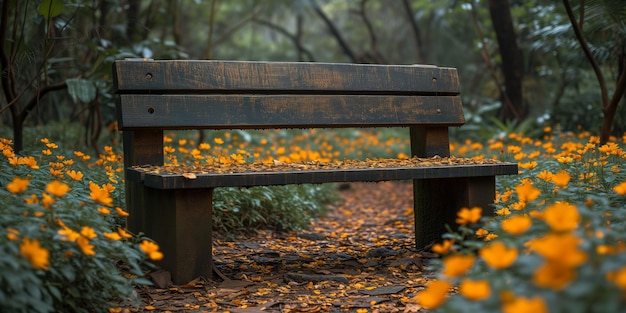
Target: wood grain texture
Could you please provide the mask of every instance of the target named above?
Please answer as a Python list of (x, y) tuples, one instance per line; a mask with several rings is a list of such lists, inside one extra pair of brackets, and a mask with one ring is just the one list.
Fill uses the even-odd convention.
[(120, 95), (121, 101), (117, 108), (120, 115), (118, 127), (123, 130), (129, 130), (141, 128), (168, 129), (202, 129), (283, 128), (346, 127), (406, 126), (418, 124), (456, 126), (465, 123), (460, 96), (438, 96), (334, 95), (313, 96), (309, 95)]
[(443, 178), (492, 176), (518, 173), (517, 164), (505, 163), (497, 164), (464, 165), (444, 166), (412, 167), (377, 168), (363, 169), (308, 170), (283, 172), (259, 172), (212, 174), (196, 174), (197, 179), (189, 179), (177, 174), (167, 174), (147, 173), (140, 170), (128, 169), (129, 174), (126, 179), (142, 179), (145, 186), (158, 189), (189, 189), (239, 186), (243, 187), (277, 185), (340, 182), (371, 181), (412, 180)]
[(219, 93), (238, 92), (282, 94), (287, 93), (304, 93), (321, 94), (325, 93), (394, 94), (458, 94), (460, 90), (457, 69), (420, 65), (375, 65), (328, 63), (286, 62), (252, 62), (184, 60), (150, 61), (136, 61), (120, 60), (113, 63), (114, 82), (118, 93), (133, 93), (150, 91), (154, 93)]

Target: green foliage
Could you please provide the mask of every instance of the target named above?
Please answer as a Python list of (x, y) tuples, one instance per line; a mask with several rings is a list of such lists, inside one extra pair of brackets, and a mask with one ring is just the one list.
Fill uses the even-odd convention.
[(132, 284), (148, 283), (141, 278), (143, 274), (141, 267), (148, 258), (137, 245), (141, 238), (130, 235), (119, 226), (123, 196), (116, 186), (119, 181), (118, 173), (112, 168), (105, 169), (120, 160), (111, 152), (90, 163), (90, 157), (79, 152), (66, 154), (54, 143), (44, 140), (39, 145), (39, 151), (28, 151), (21, 155), (14, 154), (9, 140), (0, 139), (0, 150), (4, 153), (0, 158), (0, 257), (0, 312), (106, 312), (116, 300), (137, 303)]
[[(624, 293), (626, 285), (626, 174), (623, 170), (626, 157), (623, 140), (599, 146), (599, 138), (584, 133), (577, 135), (547, 135), (543, 141), (512, 134), (507, 136), (508, 144), (494, 140), (484, 149), (465, 150), (471, 155), (516, 160), (520, 162), (520, 176), (499, 177), (497, 189), (499, 193), (495, 203), (496, 217), (483, 217), (480, 224), (465, 219), (471, 214), (459, 214), (459, 226), (444, 235), (448, 245), (437, 245), (432, 249), (444, 256), (432, 263), (432, 269), (436, 270), (438, 278), (460, 287), (458, 293), (454, 293), (441, 306), (432, 300), (444, 300), (447, 290), (437, 294), (431, 289), (417, 297), (423, 301), (436, 304), (437, 312), (463, 312), (469, 309), (479, 312), (518, 312), (524, 304), (536, 312), (617, 312), (624, 307)], [(500, 245), (506, 248), (498, 251), (492, 248)], [(467, 256), (463, 265), (459, 255)], [(479, 289), (475, 283), (483, 284)]]

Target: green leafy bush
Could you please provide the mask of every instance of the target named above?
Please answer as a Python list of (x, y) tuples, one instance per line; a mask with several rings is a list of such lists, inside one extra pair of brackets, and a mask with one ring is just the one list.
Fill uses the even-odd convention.
[[(439, 278), (415, 298), (425, 307), (441, 312), (618, 312), (626, 306), (626, 175), (624, 168), (626, 153), (615, 138), (609, 143), (600, 146), (598, 137), (583, 133), (578, 135), (564, 135), (546, 136), (544, 142), (513, 134), (498, 141), (491, 141), (487, 147), (470, 142), (457, 146), (455, 150), (481, 157), (493, 157), (520, 162), (521, 174), (517, 177), (500, 178), (495, 206), (497, 217), (481, 217), (482, 208), (463, 208), (457, 218), (458, 228), (446, 234), (443, 241), (433, 246), (433, 250), (443, 256), (432, 265)], [(458, 286), (458, 291), (447, 298), (452, 286)]]
[(42, 150), (31, 155), (15, 155), (9, 140), (0, 139), (0, 198), (2, 205), (0, 209), (0, 312), (105, 312), (112, 306), (112, 302), (121, 300), (134, 302), (138, 300), (133, 294), (133, 283), (147, 283), (140, 278), (142, 271), (140, 267), (150, 257), (157, 260), (160, 256), (150, 242), (133, 236), (119, 226), (119, 219), (127, 214), (120, 206), (123, 198), (117, 185), (120, 180), (115, 167), (120, 158), (109, 147), (106, 154), (90, 164), (90, 156), (75, 151), (71, 157), (60, 153), (58, 146), (46, 139), (42, 140)]

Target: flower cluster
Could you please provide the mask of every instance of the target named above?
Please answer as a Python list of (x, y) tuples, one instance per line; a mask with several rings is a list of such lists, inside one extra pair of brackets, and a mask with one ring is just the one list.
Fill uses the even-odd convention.
[[(497, 197), (492, 208), (483, 208), (482, 219), (478, 208), (461, 208), (458, 213), (456, 231), (445, 235), (443, 241), (434, 245), (431, 249), (443, 257), (432, 265), (440, 277), (417, 295), (416, 299), (423, 307), (444, 312), (455, 312), (470, 308), (482, 312), (559, 312), (580, 311), (615, 312), (626, 300), (626, 175), (622, 171), (626, 158), (626, 153), (616, 141), (601, 146), (597, 137), (584, 133), (577, 136), (546, 135), (545, 142), (512, 134), (503, 140), (490, 142), (488, 147), (474, 156), (481, 158), (486, 157), (518, 162), (521, 170), (519, 177), (499, 178)], [(471, 142), (454, 148), (463, 153), (470, 153)], [(484, 216), (493, 209), (495, 216)]]
[(16, 156), (10, 140), (0, 138), (0, 150), (4, 156), (0, 158), (0, 198), (3, 204), (0, 210), (0, 283), (0, 299), (12, 299), (0, 302), (0, 311), (77, 311), (91, 308), (95, 311), (107, 310), (113, 299), (125, 298), (132, 293), (132, 285), (137, 279), (123, 279), (116, 262), (123, 262), (131, 268), (132, 278), (144, 275), (140, 267), (147, 259), (158, 260), (163, 257), (157, 244), (151, 243), (147, 251), (143, 244), (137, 244), (137, 238), (121, 227), (119, 222), (129, 214), (120, 208), (123, 197), (118, 187), (121, 156), (106, 148), (106, 153), (90, 164), (91, 157), (79, 151), (64, 154), (58, 146), (45, 138), (40, 141), (44, 149), (27, 156)]

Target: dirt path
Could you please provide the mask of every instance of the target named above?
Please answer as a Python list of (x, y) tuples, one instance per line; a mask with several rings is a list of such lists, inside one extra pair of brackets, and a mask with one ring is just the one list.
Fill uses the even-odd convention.
[(278, 234), (266, 231), (252, 237), (233, 242), (217, 240), (214, 244), (214, 261), (223, 277), (209, 282), (199, 280), (186, 285), (160, 289), (156, 287), (138, 289), (144, 305), (139, 309), (130, 309), (131, 312), (178, 312), (182, 311), (209, 312), (356, 312), (418, 312), (421, 308), (411, 300), (416, 292), (424, 286), (428, 278), (423, 271), (424, 263), (432, 254), (415, 250), (414, 244), (411, 184), (399, 182), (383, 182), (379, 183), (356, 183), (341, 192), (343, 200), (339, 205), (329, 210), (328, 216), (314, 221), (308, 230), (294, 233)]

